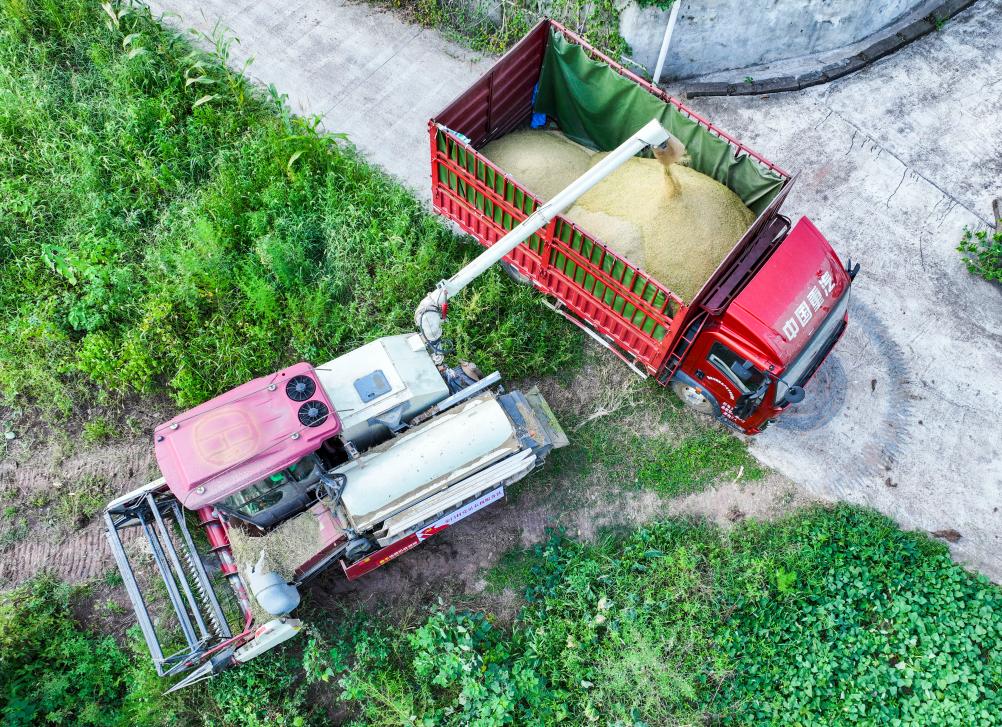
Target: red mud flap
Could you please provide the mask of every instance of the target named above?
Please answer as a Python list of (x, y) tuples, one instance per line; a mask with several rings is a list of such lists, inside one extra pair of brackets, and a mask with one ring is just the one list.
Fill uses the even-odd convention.
[(504, 497), (504, 487), (501, 486), (460, 507), (431, 524), (373, 553), (350, 565), (346, 565), (342, 559), (341, 563), (348, 579), (353, 580), (381, 566), (414, 548), (422, 542), (452, 525)]

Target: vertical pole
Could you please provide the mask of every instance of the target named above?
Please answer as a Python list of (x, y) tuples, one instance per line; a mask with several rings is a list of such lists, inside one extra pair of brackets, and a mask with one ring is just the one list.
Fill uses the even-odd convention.
[(659, 85), (671, 37), (675, 27), (681, 0), (673, 0), (668, 21), (666, 27), (655, 70), (653, 77), (653, 85)]

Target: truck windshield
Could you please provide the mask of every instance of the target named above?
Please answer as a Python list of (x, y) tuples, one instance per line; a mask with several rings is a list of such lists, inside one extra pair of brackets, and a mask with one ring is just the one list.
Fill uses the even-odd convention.
[(849, 301), (848, 287), (824, 322), (792, 364), (791, 363), (777, 381), (776, 390), (776, 403), (781, 406), (784, 402), (787, 391), (794, 386), (803, 386), (816, 370), (833, 346), (842, 330)]

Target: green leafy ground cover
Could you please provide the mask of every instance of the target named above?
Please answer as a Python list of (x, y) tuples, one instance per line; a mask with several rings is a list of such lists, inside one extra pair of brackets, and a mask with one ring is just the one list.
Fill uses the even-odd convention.
[(1002, 283), (1002, 220), (998, 220), (996, 231), (986, 230), (972, 230), (965, 227), (961, 241), (957, 249), (962, 255), (962, 259), (970, 272), (992, 282)]
[(683, 519), (655, 524), (589, 545), (555, 535), (548, 543), (503, 564), (505, 585), (525, 589), (526, 605), (509, 629), (495, 624), (491, 615), (437, 608), (408, 626), (345, 612), (334, 617), (316, 614), (308, 635), (184, 695), (160, 698), (156, 681), (134, 656), (74, 623), (64, 589), (44, 579), (5, 597), (0, 606), (0, 678), (4, 718), (11, 724), (27, 724), (45, 717), (62, 724), (320, 724), (333, 718), (374, 725), (620, 724), (624, 725), (723, 724), (995, 725), (1002, 710), (1002, 590), (952, 563), (946, 548), (921, 534), (900, 532), (888, 519), (868, 511), (844, 506), (808, 510), (773, 524), (746, 522), (729, 532)]
[[(0, 307), (4, 312), (0, 345), (0, 388), (7, 403), (27, 398), (68, 412), (110, 392), (158, 392), (165, 387), (179, 406), (190, 406), (244, 381), (304, 358), (318, 364), (373, 337), (412, 329), (412, 308), (424, 293), (479, 249), (452, 234), (407, 192), (333, 138), (316, 133), (316, 122), (291, 116), (273, 89), (268, 99), (215, 59), (200, 55), (141, 11), (127, 12), (88, 1), (1, 0), (0, 5)], [(515, 286), (495, 271), (483, 277), (449, 317), (458, 354), (512, 376), (553, 371), (575, 359), (579, 339), (528, 290)], [(218, 56), (227, 58), (228, 41), (217, 37)]]
[[(544, 0), (509, 0), (498, 3), (486, 3), (475, 0), (369, 0), (374, 4), (403, 12), (413, 21), (428, 27), (434, 27), (444, 34), (479, 51), (497, 54), (507, 51), (544, 17), (552, 18), (585, 37), (595, 46), (616, 58), (630, 54), (630, 47), (620, 33), (620, 17), (624, 4), (615, 0)], [(671, 7), (672, 0), (634, 0), (640, 7), (656, 7), (665, 10)]]

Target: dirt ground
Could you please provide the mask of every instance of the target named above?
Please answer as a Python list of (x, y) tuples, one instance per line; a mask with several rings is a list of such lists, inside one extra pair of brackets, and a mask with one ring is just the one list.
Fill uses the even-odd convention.
[[(546, 539), (550, 528), (562, 528), (573, 537), (592, 539), (617, 526), (635, 526), (674, 514), (704, 517), (725, 526), (745, 517), (772, 518), (809, 502), (811, 498), (789, 481), (775, 473), (753, 482), (731, 476), (696, 494), (669, 500), (653, 492), (610, 487), (600, 467), (579, 478), (573, 459), (584, 454), (572, 445), (568, 453), (571, 464), (556, 472), (546, 467), (513, 487), (505, 500), (453, 526), (413, 551), (355, 582), (349, 582), (334, 568), (311, 584), (305, 599), (320, 608), (338, 601), (398, 618), (444, 599), (465, 606), (490, 610), (502, 618), (512, 618), (519, 605), (518, 595), (510, 590), (497, 593), (487, 589), (484, 574), (510, 550), (527, 548)], [(118, 632), (131, 623), (123, 588), (104, 581), (114, 567), (98, 512), (69, 523), (59, 505), (83, 480), (101, 484), (93, 489), (101, 504), (158, 476), (148, 434), (140, 431), (105, 444), (84, 445), (55, 430), (26, 430), (24, 435), (10, 443), (0, 467), (0, 488), (5, 506), (13, 505), (29, 524), (27, 533), (0, 555), (0, 589), (13, 587), (45, 569), (72, 583), (90, 583), (95, 592), (88, 620)], [(613, 355), (587, 342), (583, 366), (572, 375), (517, 382), (511, 388), (537, 385), (562, 421), (574, 423), (567, 430), (573, 443), (574, 429), (600, 418), (619, 417), (623, 426), (671, 441), (681, 440), (699, 425), (688, 415), (665, 421), (653, 411), (623, 413), (639, 387), (654, 386), (635, 377)], [(174, 413), (162, 403), (131, 428), (148, 430)]]
[[(104, 503), (159, 476), (149, 435), (155, 425), (174, 414), (166, 402), (128, 400), (111, 409), (80, 413), (71, 420), (48, 425), (31, 415), (17, 416), (5, 411), (3, 418), (17, 437), (0, 449), (0, 502), (4, 509), (0, 529), (6, 535), (0, 542), (0, 589), (12, 588), (46, 568), (68, 582), (79, 583), (100, 577), (115, 566), (99, 519)], [(113, 431), (120, 435), (102, 443), (87, 443), (82, 434), (84, 422), (98, 417), (114, 422)]]

